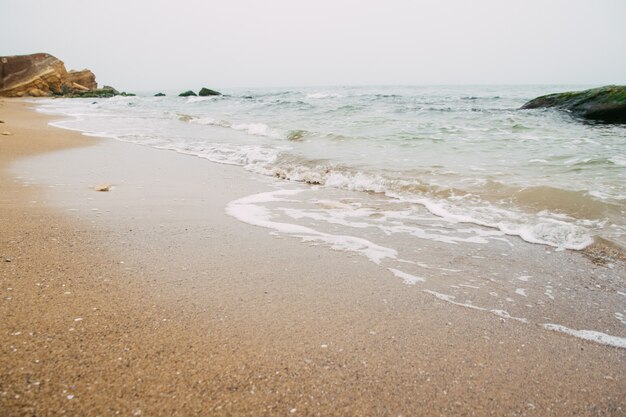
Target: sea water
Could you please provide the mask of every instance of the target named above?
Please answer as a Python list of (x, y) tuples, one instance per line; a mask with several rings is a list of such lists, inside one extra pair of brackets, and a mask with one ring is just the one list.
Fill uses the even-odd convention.
[(544, 93), (582, 88), (586, 86), (429, 86), (425, 87), (347, 87), (226, 90), (224, 96), (204, 97), (118, 97), (107, 99), (56, 99), (43, 102), (44, 111), (75, 116), (56, 125), (131, 142), (193, 155), (220, 163), (239, 165), (251, 171), (292, 181), (350, 190), (378, 193), (388, 199), (418, 204), (443, 219), (489, 227), (534, 243), (569, 249), (582, 249), (600, 237), (623, 246), (626, 242), (626, 126), (595, 124), (574, 120), (568, 113), (552, 110), (518, 110), (525, 101)]
[[(565, 249), (582, 250), (599, 238), (623, 247), (626, 242), (626, 126), (582, 122), (559, 110), (518, 110), (521, 105), (538, 95), (590, 86), (418, 86), (414, 87), (324, 87), (226, 90), (224, 96), (204, 97), (153, 96), (117, 97), (106, 99), (53, 99), (36, 101), (42, 111), (71, 117), (52, 123), (57, 126), (198, 157), (213, 163), (237, 165), (270, 181), (274, 188), (230, 202), (224, 209), (228, 215), (275, 234), (365, 257), (388, 275), (438, 300), (515, 322), (529, 324), (618, 347), (626, 347), (624, 281), (619, 272), (592, 271), (594, 278), (567, 258), (549, 259)], [(515, 256), (541, 256), (534, 265)], [(525, 251), (524, 245), (546, 250)]]

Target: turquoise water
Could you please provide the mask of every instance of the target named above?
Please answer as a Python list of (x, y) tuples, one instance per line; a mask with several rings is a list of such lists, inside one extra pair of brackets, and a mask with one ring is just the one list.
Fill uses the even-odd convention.
[(220, 163), (239, 165), (248, 170), (286, 180), (341, 190), (359, 191), (381, 195), (381, 205), (398, 202), (423, 206), (432, 214), (449, 222), (478, 225), (534, 243), (580, 250), (600, 237), (622, 245), (626, 245), (626, 127), (622, 125), (598, 125), (575, 120), (567, 113), (551, 110), (517, 110), (528, 100), (545, 93), (585, 88), (590, 86), (429, 86), (425, 87), (336, 87), (226, 90), (221, 97), (117, 97), (109, 99), (59, 99), (38, 101), (43, 111), (72, 117), (54, 124), (59, 126), (153, 147), (172, 150)]

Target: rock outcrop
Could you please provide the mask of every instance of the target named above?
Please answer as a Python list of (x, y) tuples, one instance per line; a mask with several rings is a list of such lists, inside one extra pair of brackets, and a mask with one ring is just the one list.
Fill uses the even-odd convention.
[(91, 70), (86, 69), (78, 71), (72, 71), (74, 70), (68, 72), (68, 82), (75, 88), (82, 91), (93, 90), (97, 90), (97, 84), (95, 75)]
[(0, 96), (13, 97), (31, 96), (36, 97), (58, 95), (66, 95), (78, 92), (83, 92), (96, 89), (97, 85), (94, 74), (90, 70), (74, 71), (67, 71), (63, 62), (50, 54), (42, 53), (38, 53), (30, 55), (8, 56), (0, 57)]
[(604, 87), (575, 92), (568, 92), (551, 94), (539, 97), (532, 100), (523, 105), (521, 109), (550, 108), (555, 108), (569, 111), (574, 115), (589, 120), (610, 123), (626, 123), (626, 86), (606, 86)]
[(199, 91), (198, 95), (201, 96), (216, 96), (223, 95), (219, 92), (204, 87)]
[(197, 96), (198, 95), (194, 92), (190, 90), (184, 92), (182, 92), (178, 95), (181, 97)]

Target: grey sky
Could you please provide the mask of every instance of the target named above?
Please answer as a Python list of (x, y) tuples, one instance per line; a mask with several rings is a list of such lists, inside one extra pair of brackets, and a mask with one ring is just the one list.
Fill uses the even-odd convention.
[(98, 82), (131, 91), (197, 88), (204, 86), (220, 89), (230, 87), (389, 84), (487, 84), (491, 83), (588, 84), (626, 84), (626, 0), (534, 0), (516, 1), (494, 0), (385, 1), (327, 0), (304, 1), (290, 0), (167, 1), (113, 0), (100, 1), (56, 0), (0, 0), (0, 55), (48, 52), (65, 61), (67, 68), (91, 68), (96, 74)]

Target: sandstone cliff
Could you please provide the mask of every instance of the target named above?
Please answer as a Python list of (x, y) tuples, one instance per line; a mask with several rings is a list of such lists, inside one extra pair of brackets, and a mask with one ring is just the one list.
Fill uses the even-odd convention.
[(74, 71), (67, 71), (63, 62), (50, 54), (42, 53), (30, 54), (32, 55), (8, 56), (0, 57), (0, 96), (13, 97), (31, 96), (36, 97), (58, 95), (65, 95), (94, 90), (98, 87), (94, 75), (90, 70)]

